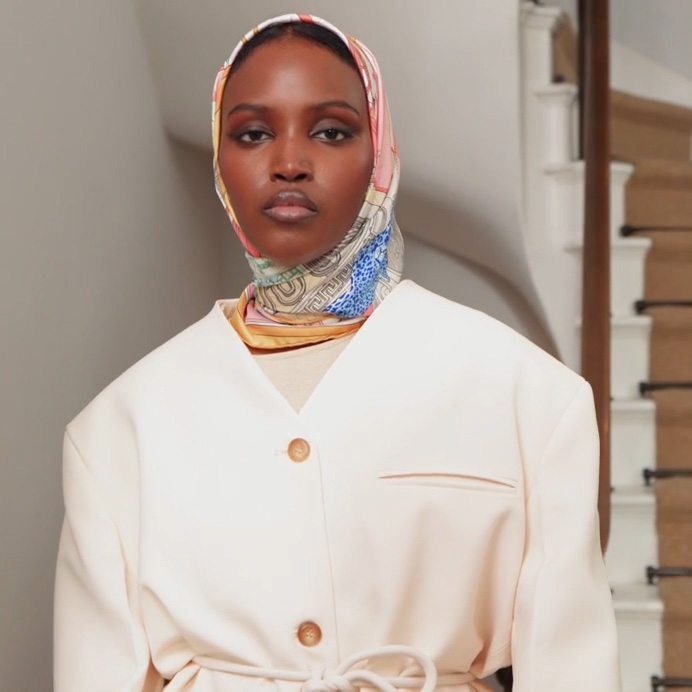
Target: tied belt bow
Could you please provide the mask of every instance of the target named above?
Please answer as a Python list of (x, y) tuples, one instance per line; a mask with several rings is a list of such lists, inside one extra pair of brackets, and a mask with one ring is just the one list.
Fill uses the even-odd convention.
[[(194, 659), (200, 666), (222, 672), (245, 676), (281, 681), (302, 683), (301, 692), (353, 692), (362, 687), (372, 688), (382, 692), (398, 692), (398, 689), (417, 689), (421, 692), (433, 692), (439, 686), (461, 685), (476, 680), (475, 675), (468, 673), (457, 673), (439, 676), (432, 658), (412, 647), (396, 645), (389, 645), (365, 650), (348, 657), (332, 671), (324, 670), (316, 670), (311, 673), (264, 668), (230, 663), (200, 656)], [(420, 665), (424, 677), (414, 676), (386, 677), (367, 669), (353, 668), (356, 664), (371, 659), (389, 656), (405, 656), (413, 659)]]

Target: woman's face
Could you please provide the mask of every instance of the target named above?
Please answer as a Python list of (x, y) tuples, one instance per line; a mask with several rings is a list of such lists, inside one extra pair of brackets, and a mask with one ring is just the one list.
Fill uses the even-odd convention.
[(259, 46), (235, 72), (231, 71), (224, 92), (221, 116), (223, 120), (219, 153), (219, 168), (236, 217), (248, 240), (262, 255), (281, 265), (294, 266), (313, 260), (330, 250), (341, 241), (353, 223), (362, 205), (373, 167), (373, 153), (365, 92), (358, 73), (328, 49), (302, 38), (284, 37)]

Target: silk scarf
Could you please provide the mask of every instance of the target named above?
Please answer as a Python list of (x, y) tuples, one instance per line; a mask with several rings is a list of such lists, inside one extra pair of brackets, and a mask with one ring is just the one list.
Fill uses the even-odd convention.
[[(273, 350), (320, 342), (339, 337), (357, 330), (400, 280), (403, 266), (403, 239), (392, 212), (399, 183), (399, 156), (378, 64), (372, 53), (361, 43), (320, 18), (302, 14), (286, 14), (266, 21), (247, 33), (218, 72), (213, 90), (212, 123), (215, 186), (218, 195), (244, 248), (254, 279), (243, 292), (229, 320), (245, 343), (256, 349)], [(311, 22), (327, 28), (345, 43), (356, 61), (365, 88), (374, 153), (373, 173), (357, 218), (340, 243), (322, 256), (308, 263), (293, 267), (281, 266), (262, 256), (246, 237), (236, 218), (221, 175), (218, 161), (222, 126), (221, 108), (224, 89), (235, 58), (244, 45), (260, 32), (273, 24)]]

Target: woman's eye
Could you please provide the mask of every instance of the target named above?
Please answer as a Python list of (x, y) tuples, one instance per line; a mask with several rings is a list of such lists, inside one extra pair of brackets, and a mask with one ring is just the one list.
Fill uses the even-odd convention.
[(352, 137), (352, 133), (344, 129), (332, 127), (323, 129), (316, 133), (316, 137), (325, 141), (334, 142), (342, 141)]
[(245, 143), (256, 143), (264, 141), (270, 137), (269, 133), (261, 130), (248, 130), (235, 135), (234, 138), (235, 140)]

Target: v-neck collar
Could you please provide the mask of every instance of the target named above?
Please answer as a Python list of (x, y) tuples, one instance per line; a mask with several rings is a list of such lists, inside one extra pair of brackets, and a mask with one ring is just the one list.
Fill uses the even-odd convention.
[[(254, 357), (228, 320), (238, 301), (225, 299), (217, 300), (211, 314), (224, 330), (229, 346), (237, 357), (238, 364), (261, 390), (261, 394), (267, 397), (267, 401), (280, 408), (283, 413), (297, 418), (302, 421), (310, 417), (311, 411), (320, 405), (319, 400), (338, 383), (341, 372), (350, 365), (367, 362), (372, 353), (368, 345), (371, 341), (371, 332), (376, 331), (379, 323), (389, 312), (409, 286), (415, 285), (410, 281), (404, 280), (398, 284), (360, 328), (318, 382), (300, 410), (296, 411), (266, 375)], [(349, 380), (353, 380), (353, 372), (359, 372), (358, 368), (351, 367)]]

